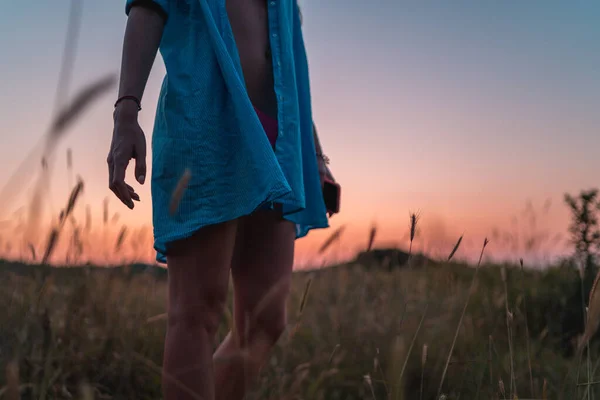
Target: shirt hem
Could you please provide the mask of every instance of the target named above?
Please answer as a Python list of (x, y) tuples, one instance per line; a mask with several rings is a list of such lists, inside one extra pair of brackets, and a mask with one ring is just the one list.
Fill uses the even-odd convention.
[[(157, 263), (167, 264), (166, 249), (167, 244), (174, 241), (185, 239), (190, 237), (199, 230), (205, 227), (234, 220), (248, 215), (264, 206), (264, 205), (285, 197), (288, 192), (275, 195), (276, 200), (265, 200), (258, 202), (252, 202), (258, 206), (244, 208), (229, 214), (227, 217), (217, 219), (211, 222), (194, 224), (194, 226), (180, 233), (173, 235), (165, 235), (165, 238), (159, 239), (155, 239), (154, 244), (154, 248), (157, 253), (156, 258)], [(293, 216), (306, 209), (303, 207), (299, 207), (291, 212), (285, 212), (283, 218), (295, 224), (296, 224), (296, 240), (305, 237), (311, 230), (318, 229), (325, 229), (330, 226), (326, 217), (321, 221), (309, 224), (299, 222), (294, 220)], [(293, 205), (283, 202), (289, 206)]]
[(256, 197), (264, 200), (257, 200), (250, 202), (254, 206), (240, 208), (230, 213), (226, 216), (207, 223), (197, 223), (182, 232), (175, 234), (169, 234), (160, 239), (155, 238), (154, 243), (154, 248), (157, 252), (156, 261), (162, 263), (166, 263), (167, 244), (174, 241), (185, 239), (190, 237), (199, 230), (205, 227), (234, 220), (250, 214), (268, 202), (283, 198), (290, 193), (291, 190), (281, 190), (270, 195)]

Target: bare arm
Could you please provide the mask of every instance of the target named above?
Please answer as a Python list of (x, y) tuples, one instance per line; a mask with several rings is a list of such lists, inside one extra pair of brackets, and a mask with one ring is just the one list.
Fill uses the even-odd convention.
[[(120, 78), (119, 97), (126, 96), (132, 96), (141, 101), (147, 81), (157, 53), (164, 29), (165, 19), (162, 15), (154, 10), (141, 6), (134, 6), (130, 11), (125, 34)], [(144, 133), (138, 123), (138, 106), (135, 101), (127, 100), (120, 101), (114, 111), (114, 125), (112, 142), (107, 160), (109, 175), (109, 187), (120, 200), (130, 209), (134, 208), (134, 200), (139, 201), (139, 197), (132, 187), (125, 183), (126, 170), (130, 160), (135, 158), (135, 177), (140, 184), (144, 184), (146, 173), (146, 141)]]
[[(119, 97), (126, 96), (133, 96), (141, 101), (151, 69), (155, 60), (162, 36), (166, 19), (153, 9), (141, 6), (134, 6), (130, 11), (125, 34), (123, 48), (119, 92)], [(137, 105), (131, 101), (124, 101), (119, 103), (115, 113), (115, 119), (122, 113), (129, 116), (132, 114), (137, 116)]]

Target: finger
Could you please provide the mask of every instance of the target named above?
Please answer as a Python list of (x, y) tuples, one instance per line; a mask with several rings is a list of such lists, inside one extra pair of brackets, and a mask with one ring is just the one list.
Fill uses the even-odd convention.
[(117, 198), (122, 202), (124, 202), (124, 200), (122, 199), (120, 194), (118, 190), (117, 190), (115, 185), (111, 183), (110, 188), (110, 189)]
[(125, 183), (125, 185), (127, 188), (132, 199), (136, 201), (140, 201), (140, 198), (138, 194), (136, 193), (134, 188), (129, 185)]
[[(109, 186), (110, 189), (114, 194), (121, 202), (125, 203), (125, 201), (122, 197), (120, 191), (119, 191), (115, 182), (114, 179), (111, 178), (111, 182)], [(114, 164), (112, 169), (111, 167), (111, 171), (115, 171), (114, 170)], [(111, 172), (111, 176), (114, 175), (114, 174), (115, 173)]]
[(114, 190), (118, 191), (118, 196), (125, 205), (132, 209), (134, 205), (124, 180), (126, 171), (127, 163), (115, 162), (114, 166), (113, 175), (113, 182)]
[(123, 201), (113, 182), (114, 180), (114, 162), (112, 158), (113, 157), (110, 157), (107, 162), (108, 163), (109, 181), (109, 187), (110, 189), (115, 195), (119, 200)]
[(114, 164), (113, 163), (112, 158), (110, 155), (107, 160), (108, 169), (109, 183), (109, 187), (110, 187), (112, 183), (113, 173)]
[(146, 145), (145, 140), (141, 139), (136, 145), (134, 157), (135, 159), (135, 176), (137, 180), (140, 184), (144, 184), (146, 175), (146, 168), (147, 170), (146, 161)]

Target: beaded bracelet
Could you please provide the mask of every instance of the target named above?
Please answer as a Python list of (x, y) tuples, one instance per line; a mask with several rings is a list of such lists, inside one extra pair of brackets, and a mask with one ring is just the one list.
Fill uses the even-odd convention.
[(124, 100), (131, 100), (135, 102), (137, 104), (138, 110), (139, 112), (142, 109), (140, 100), (136, 97), (134, 96), (130, 96), (126, 95), (121, 97), (115, 102), (114, 107), (116, 108), (119, 103)]

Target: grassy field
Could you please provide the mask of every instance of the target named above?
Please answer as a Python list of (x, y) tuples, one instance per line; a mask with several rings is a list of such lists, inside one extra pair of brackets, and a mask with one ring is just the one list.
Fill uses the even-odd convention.
[[(261, 382), (249, 399), (437, 399), (441, 393), (447, 399), (571, 399), (594, 398), (593, 387), (575, 383), (597, 380), (598, 354), (593, 344), (589, 358), (585, 353), (580, 361), (572, 347), (583, 329), (579, 275), (567, 265), (536, 273), (520, 267), (481, 265), (474, 280), (475, 268), (457, 264), (440, 263), (390, 270), (376, 264), (344, 264), (316, 271), (296, 272), (290, 302), (290, 325), (263, 372)], [(3, 289), (0, 293), (0, 365), (7, 372), (0, 377), (0, 399), (13, 399), (17, 387), (24, 398), (90, 398), (145, 399), (160, 399), (160, 369), (165, 323), (166, 271), (138, 266), (111, 269), (93, 268), (50, 268), (4, 263), (0, 267)], [(231, 320), (229, 304), (218, 339), (224, 336)]]
[[(289, 304), (289, 328), (279, 343), (249, 399), (295, 400), (300, 399), (346, 400), (361, 399), (401, 400), (414, 399), (595, 399), (600, 358), (596, 341), (580, 356), (575, 349), (585, 324), (581, 279), (576, 269), (566, 264), (541, 271), (507, 265), (482, 265), (478, 268), (454, 263), (437, 263), (414, 259), (411, 267), (391, 268), (369, 259), (314, 271), (296, 272)], [(53, 268), (0, 261), (0, 399), (160, 399), (160, 369), (165, 331), (166, 271), (138, 265), (118, 268)], [(73, 262), (100, 239), (91, 233), (91, 213), (87, 205), (85, 218), (75, 219), (73, 212), (84, 185), (79, 178), (60, 214), (55, 215), (43, 254), (21, 234), (42, 232), (36, 215), (43, 205), (56, 145), (74, 122), (81, 118), (86, 108), (117, 81), (112, 74), (84, 88), (55, 117), (40, 148), (42, 170), (28, 208), (33, 214), (9, 227), (11, 241), (24, 244), (32, 259), (49, 260), (63, 231), (71, 228), (68, 247)], [(0, 198), (5, 199), (23, 186), (31, 160), (39, 161), (35, 152), (9, 180)], [(114, 253), (119, 253), (126, 234), (131, 238), (132, 249), (150, 247), (139, 244), (147, 231), (129, 232), (124, 225), (117, 236)], [(224, 337), (231, 324), (231, 307), (229, 303), (215, 345)], [(69, 182), (74, 174), (70, 150), (67, 159)], [(411, 214), (411, 244), (415, 235), (416, 215)], [(108, 207), (104, 202), (103, 228), (109, 225)], [(369, 249), (376, 231), (371, 232)], [(109, 223), (118, 221), (116, 213)]]

